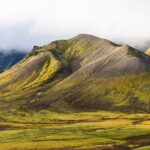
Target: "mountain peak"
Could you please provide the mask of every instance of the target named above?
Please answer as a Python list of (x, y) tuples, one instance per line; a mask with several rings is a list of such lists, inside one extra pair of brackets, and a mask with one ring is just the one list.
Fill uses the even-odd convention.
[(100, 38), (93, 35), (87, 34), (82, 33), (84, 34), (79, 34), (74, 37), (75, 38), (87, 38), (91, 37), (91, 38), (95, 37), (96, 38)]

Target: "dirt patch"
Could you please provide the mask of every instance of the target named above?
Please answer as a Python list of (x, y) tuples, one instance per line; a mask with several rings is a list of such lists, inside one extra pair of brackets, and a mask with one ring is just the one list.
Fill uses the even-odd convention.
[(88, 149), (89, 150), (131, 150), (131, 148), (124, 146), (102, 146), (104, 147), (99, 147)]
[(136, 146), (135, 147), (147, 146), (150, 145), (150, 135), (146, 135), (144, 136), (136, 137), (129, 139), (128, 140), (127, 144), (131, 144)]

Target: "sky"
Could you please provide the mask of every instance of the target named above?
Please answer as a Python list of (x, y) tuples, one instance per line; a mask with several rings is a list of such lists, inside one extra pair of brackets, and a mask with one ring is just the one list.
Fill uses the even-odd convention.
[(67, 39), (75, 36), (82, 33), (91, 34), (103, 38), (107, 39), (120, 44), (130, 45), (138, 49), (143, 51), (150, 47), (150, 0), (0, 0), (0, 50), (6, 52), (12, 49), (16, 49), (21, 50), (30, 51), (35, 44), (39, 46), (47, 44), (55, 40), (63, 39)]

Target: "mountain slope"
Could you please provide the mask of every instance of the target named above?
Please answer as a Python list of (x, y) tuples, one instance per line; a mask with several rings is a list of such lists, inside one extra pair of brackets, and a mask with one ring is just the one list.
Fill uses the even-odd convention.
[(121, 46), (113, 43), (107, 40), (89, 35), (81, 34), (71, 39), (55, 41), (45, 46), (41, 47), (35, 46), (26, 58), (10, 69), (1, 74), (0, 75), (0, 109), (9, 109), (18, 107), (21, 109), (43, 109), (48, 108), (55, 111), (59, 111), (79, 109), (79, 110), (87, 110), (99, 109), (108, 110), (135, 111), (150, 112), (150, 95), (149, 97), (150, 83), (149, 71), (150, 65), (150, 57), (139, 51), (128, 46)]
[(146, 55), (150, 56), (150, 48), (146, 50), (145, 53)]

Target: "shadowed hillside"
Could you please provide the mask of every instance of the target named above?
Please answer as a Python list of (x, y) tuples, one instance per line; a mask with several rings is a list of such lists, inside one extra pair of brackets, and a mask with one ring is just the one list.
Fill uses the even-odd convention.
[(8, 69), (12, 66), (14, 65), (22, 59), (23, 59), (23, 57), (27, 54), (23, 52), (20, 52), (12, 50), (12, 51), (5, 54), (1, 52), (0, 53), (0, 72), (2, 72), (7, 69)]
[(118, 110), (130, 112), (150, 112), (150, 97), (149, 93), (150, 89), (150, 78), (149, 74), (150, 62), (150, 57), (139, 51), (129, 46), (121, 46), (104, 39), (89, 35), (82, 34), (68, 40), (58, 40), (42, 47), (35, 46), (31, 52), (19, 63), (10, 69), (1, 74), (0, 75), (0, 110), (19, 109), (43, 109), (47, 108), (54, 111), (79, 110), (93, 110), (97, 109), (106, 110)]

